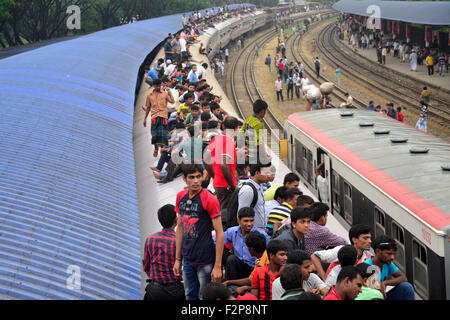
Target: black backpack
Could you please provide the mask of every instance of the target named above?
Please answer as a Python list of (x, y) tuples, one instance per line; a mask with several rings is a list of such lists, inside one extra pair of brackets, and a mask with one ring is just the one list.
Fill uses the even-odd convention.
[(256, 188), (252, 183), (248, 182), (244, 182), (242, 186), (235, 190), (230, 200), (227, 208), (222, 211), (222, 222), (224, 231), (231, 227), (238, 225), (237, 220), (237, 216), (239, 205), (239, 198), (238, 200), (239, 192), (243, 186), (248, 185), (252, 188), (253, 192), (253, 199), (250, 208), (254, 208), (257, 202), (258, 198), (258, 192)]

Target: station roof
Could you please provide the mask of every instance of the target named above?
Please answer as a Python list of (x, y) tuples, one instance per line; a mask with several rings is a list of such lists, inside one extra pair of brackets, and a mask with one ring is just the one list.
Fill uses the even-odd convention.
[(450, 2), (446, 1), (391, 1), (369, 0), (341, 0), (332, 6), (334, 9), (342, 12), (364, 16), (377, 17), (372, 15), (377, 14), (371, 6), (378, 6), (380, 15), (379, 18), (396, 21), (401, 21), (411, 23), (430, 25), (450, 25)]
[[(441, 166), (449, 165), (450, 153), (450, 145), (444, 141), (395, 120), (372, 111), (352, 109), (353, 117), (345, 117), (339, 116), (343, 110), (335, 109), (329, 109), (307, 112), (301, 112), (290, 115), (287, 119), (351, 167), (417, 216), (437, 230), (441, 230), (450, 225), (450, 193), (449, 184), (450, 172), (444, 171)], [(409, 153), (412, 147), (429, 149), (428, 153), (423, 154)], [(408, 139), (406, 143), (391, 143), (391, 138), (404, 138)], [(375, 134), (374, 130), (389, 129), (389, 134)], [(361, 127), (359, 123), (373, 123), (374, 127)]]
[(116, 27), (43, 47), (0, 60), (0, 189), (0, 299), (141, 299), (141, 272), (140, 233), (132, 133), (136, 81), (139, 68), (146, 57), (167, 35), (181, 29), (181, 13)]

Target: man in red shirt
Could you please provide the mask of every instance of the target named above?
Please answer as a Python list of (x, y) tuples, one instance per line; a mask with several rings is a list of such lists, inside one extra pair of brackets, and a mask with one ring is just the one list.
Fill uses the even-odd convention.
[(354, 300), (362, 290), (362, 278), (361, 273), (357, 267), (351, 266), (344, 266), (338, 275), (336, 285), (331, 287), (331, 289), (324, 299), (325, 300)]
[(265, 266), (256, 268), (252, 274), (251, 287), (251, 293), (259, 299), (257, 300), (272, 300), (272, 285), (274, 280), (280, 276), (280, 273), (287, 260), (287, 253), (288, 249), (286, 245), (283, 241), (277, 240), (273, 240), (269, 242), (267, 249), (267, 253), (269, 260), (269, 264)]
[(233, 194), (236, 189), (237, 184), (236, 179), (236, 163), (237, 156), (234, 139), (234, 135), (235, 135), (239, 126), (238, 120), (234, 117), (229, 116), (224, 120), (223, 124), (225, 132), (223, 132), (213, 138), (205, 154), (205, 166), (209, 176), (208, 175), (207, 182), (210, 178), (214, 178), (213, 185), (222, 211), (227, 208)]

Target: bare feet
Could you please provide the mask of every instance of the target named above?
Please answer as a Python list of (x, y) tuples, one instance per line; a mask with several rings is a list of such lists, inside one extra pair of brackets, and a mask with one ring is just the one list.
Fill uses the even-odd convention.
[(160, 172), (152, 171), (155, 178), (157, 179), (161, 179), (161, 175), (158, 173)]

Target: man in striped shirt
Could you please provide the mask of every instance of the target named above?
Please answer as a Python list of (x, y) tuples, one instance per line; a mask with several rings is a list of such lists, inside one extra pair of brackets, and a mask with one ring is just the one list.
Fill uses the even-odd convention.
[(270, 236), (281, 226), (281, 222), (290, 217), (290, 213), (296, 204), (297, 200), (303, 193), (297, 188), (291, 188), (286, 190), (284, 194), (284, 201), (281, 205), (274, 208), (269, 214), (267, 226), (266, 231), (269, 236)]
[(175, 239), (176, 241), (175, 227), (177, 222), (175, 208), (172, 204), (167, 204), (158, 210), (158, 219), (163, 228), (161, 231), (150, 236), (146, 239), (145, 246), (143, 264), (143, 268), (149, 277), (144, 300), (185, 300), (184, 286), (181, 282), (181, 276), (174, 276), (173, 267), (175, 260)]

